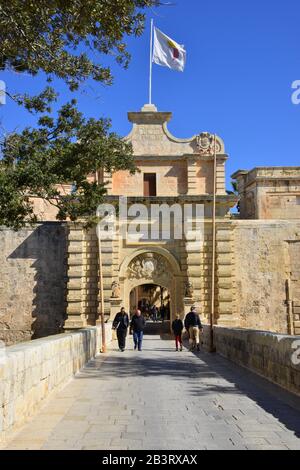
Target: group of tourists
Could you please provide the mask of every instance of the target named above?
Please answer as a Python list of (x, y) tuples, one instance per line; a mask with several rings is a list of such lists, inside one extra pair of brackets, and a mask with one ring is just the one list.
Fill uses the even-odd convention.
[(197, 349), (198, 352), (200, 349), (200, 336), (203, 331), (203, 327), (199, 315), (197, 314), (196, 307), (192, 307), (190, 312), (186, 316), (184, 322), (183, 322), (178, 314), (172, 324), (172, 329), (175, 337), (175, 341), (176, 351), (181, 350), (182, 352), (183, 346), (182, 336), (184, 328), (186, 329), (189, 339), (190, 346), (189, 350), (191, 351)]
[(169, 319), (169, 314), (170, 310), (169, 301), (167, 305), (163, 304), (159, 309), (155, 304), (151, 304), (147, 299), (141, 299), (138, 304), (138, 308), (142, 313), (142, 314), (147, 320), (152, 319), (153, 322), (157, 322), (160, 320), (163, 322), (168, 319)]
[(140, 310), (137, 310), (130, 323), (129, 317), (124, 308), (123, 307), (119, 313), (116, 316), (113, 322), (113, 330), (115, 330), (117, 334), (118, 343), (120, 351), (124, 352), (126, 345), (126, 339), (129, 326), (130, 330), (133, 334), (134, 345), (134, 349), (140, 351), (142, 350), (142, 344), (144, 331), (146, 324), (145, 319)]
[[(135, 350), (142, 351), (142, 347), (144, 332), (146, 325), (146, 321), (140, 310), (138, 308), (130, 321), (129, 316), (123, 307), (120, 312), (116, 316), (113, 322), (113, 328), (116, 332), (120, 351), (123, 352), (125, 351), (128, 328), (133, 335), (134, 347)], [(182, 339), (184, 328), (189, 336), (189, 351), (200, 350), (200, 337), (203, 331), (203, 327), (199, 316), (196, 310), (196, 307), (192, 307), (190, 311), (186, 316), (183, 322), (178, 314), (172, 324), (172, 330), (174, 335), (176, 351), (183, 351), (183, 339)]]

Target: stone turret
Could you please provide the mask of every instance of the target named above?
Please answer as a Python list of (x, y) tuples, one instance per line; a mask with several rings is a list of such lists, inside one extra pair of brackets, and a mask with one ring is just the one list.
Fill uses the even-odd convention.
[(262, 219), (291, 220), (300, 219), (300, 167), (257, 167), (250, 171), (240, 170), (233, 174), (232, 178), (236, 180), (238, 185), (238, 191), (240, 195), (241, 219)]

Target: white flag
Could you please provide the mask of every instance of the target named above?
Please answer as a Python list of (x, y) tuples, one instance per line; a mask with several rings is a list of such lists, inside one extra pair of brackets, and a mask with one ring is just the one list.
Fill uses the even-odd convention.
[(183, 45), (178, 44), (155, 27), (154, 30), (154, 41), (153, 62), (159, 65), (168, 67), (174, 70), (182, 72), (184, 71), (186, 60), (186, 52)]

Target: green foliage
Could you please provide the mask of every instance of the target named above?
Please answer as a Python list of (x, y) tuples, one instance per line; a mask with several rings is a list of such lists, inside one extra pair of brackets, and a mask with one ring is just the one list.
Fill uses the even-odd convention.
[[(58, 209), (58, 220), (69, 218), (74, 221), (82, 217), (94, 217), (98, 204), (102, 202), (106, 191), (104, 185), (88, 179), (88, 175), (94, 174), (100, 168), (112, 173), (121, 170), (128, 170), (133, 173), (135, 169), (131, 146), (114, 133), (110, 131), (111, 123), (109, 119), (90, 119), (86, 120), (76, 108), (76, 101), (74, 100), (61, 108), (56, 119), (46, 115), (40, 118), (38, 128), (27, 128), (20, 134), (15, 133), (8, 136), (2, 144), (2, 151), (3, 157), (0, 167), (0, 225), (6, 225), (18, 229), (26, 223), (36, 221), (30, 198), (39, 197), (53, 205)], [(60, 185), (69, 183), (74, 186), (71, 194), (64, 194), (60, 189)]]
[(160, 4), (157, 0), (18, 0), (0, 0), (0, 70), (10, 69), (35, 75), (42, 70), (50, 77), (54, 75), (66, 81), (71, 90), (77, 89), (79, 84), (89, 77), (95, 80), (108, 84), (112, 84), (112, 77), (110, 69), (100, 64), (99, 59), (103, 54), (113, 56), (118, 64), (127, 67), (130, 57), (124, 42), (124, 37), (133, 35), (139, 36), (143, 33), (145, 16), (140, 9)]
[[(111, 124), (108, 119), (85, 119), (77, 109), (75, 100), (63, 106), (55, 119), (51, 114), (51, 104), (58, 99), (53, 87), (48, 86), (42, 93), (34, 97), (6, 92), (10, 97), (30, 112), (42, 113), (37, 128), (26, 128), (23, 132), (4, 136), (1, 142), (0, 177), (0, 224), (18, 229), (28, 222), (36, 222), (31, 199), (38, 196), (58, 208), (58, 220), (69, 218), (74, 221), (85, 216), (88, 223), (94, 219), (97, 205), (103, 201), (106, 187), (87, 177), (100, 169), (110, 172), (121, 170), (135, 171), (131, 146), (110, 130)], [(111, 68), (101, 65), (101, 58), (106, 55), (113, 56), (118, 64), (127, 68), (130, 57), (123, 39), (130, 35), (139, 36), (143, 33), (145, 17), (141, 10), (147, 7), (160, 5), (158, 0), (0, 0), (0, 70), (11, 70), (36, 75), (40, 72), (44, 72), (49, 83), (56, 77), (63, 79), (72, 91), (76, 90), (88, 77), (109, 86), (112, 82)], [(60, 188), (67, 183), (74, 185), (72, 194), (64, 194)]]
[[(228, 189), (227, 194), (230, 195), (234, 195), (239, 196), (238, 188), (238, 184), (237, 181), (231, 181), (232, 191), (229, 191)], [(239, 200), (236, 206), (238, 212), (240, 212), (240, 202)]]
[(46, 112), (51, 113), (51, 106), (53, 102), (57, 100), (57, 95), (54, 89), (48, 86), (42, 91), (39, 95), (32, 97), (27, 94), (22, 94), (24, 95), (19, 94), (11, 95), (11, 98), (15, 100), (19, 105), (23, 106), (30, 112), (42, 113)]

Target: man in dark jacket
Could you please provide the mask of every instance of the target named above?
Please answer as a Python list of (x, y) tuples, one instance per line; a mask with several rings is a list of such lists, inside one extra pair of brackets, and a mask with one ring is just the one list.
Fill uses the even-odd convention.
[(185, 322), (185, 327), (189, 334), (190, 350), (191, 351), (195, 349), (196, 346), (198, 351), (200, 350), (200, 330), (202, 333), (203, 329), (203, 326), (202, 326), (200, 318), (196, 311), (196, 307), (192, 307), (190, 312), (186, 315)]
[(176, 351), (178, 351), (180, 345), (180, 350), (181, 352), (183, 348), (182, 343), (182, 333), (184, 326), (179, 314), (178, 314), (172, 324), (172, 329), (175, 337)]
[(146, 322), (140, 310), (137, 310), (135, 314), (132, 318), (131, 325), (131, 329), (133, 333), (134, 344), (134, 348), (136, 351), (137, 347), (139, 351), (142, 351), (142, 347), (143, 335), (146, 324)]
[(113, 322), (113, 328), (117, 333), (118, 343), (120, 351), (124, 352), (126, 344), (126, 338), (129, 325), (129, 317), (124, 308), (121, 309), (121, 310), (116, 316)]

